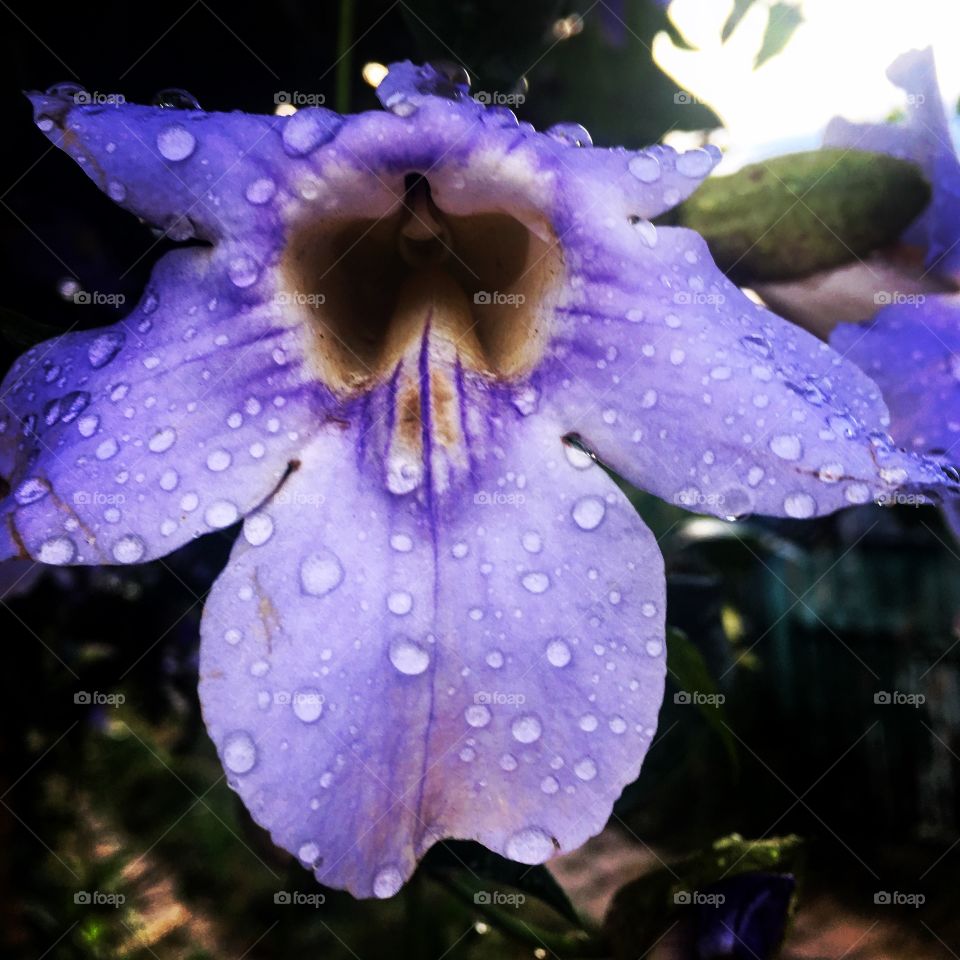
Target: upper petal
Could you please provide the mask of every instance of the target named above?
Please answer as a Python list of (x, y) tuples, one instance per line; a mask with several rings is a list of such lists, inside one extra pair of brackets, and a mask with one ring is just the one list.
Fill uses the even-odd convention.
[(620, 492), (590, 460), (564, 451), (559, 424), (533, 418), (504, 432), (462, 496), (422, 498), (385, 493), (381, 476), (368, 468), (356, 431), (325, 430), (304, 454), (302, 465), (274, 500), (248, 519), (226, 570), (214, 587), (204, 613), (200, 689), (205, 719), (230, 779), (258, 821), (326, 883), (364, 896), (392, 896), (431, 844), (441, 837), (473, 838), (512, 859), (534, 864), (576, 846), (601, 829), (621, 788), (635, 778), (655, 728), (664, 679), (664, 579), (658, 547)]
[(139, 305), (125, 320), (112, 327), (66, 335), (34, 347), (18, 359), (0, 387), (0, 474), (10, 487), (0, 506), (4, 537), (0, 556), (25, 555), (50, 563), (98, 563), (135, 562), (160, 556), (198, 535), (233, 523), (273, 491), (322, 409), (316, 388), (305, 382), (301, 330), (289, 326), (271, 302), (261, 302), (230, 281), (225, 258), (205, 250), (175, 251), (161, 260)]
[(564, 311), (568, 321), (554, 339), (551, 359), (537, 374), (544, 403), (561, 412), (569, 429), (628, 480), (675, 503), (727, 517), (750, 512), (807, 518), (882, 496), (901, 486), (936, 487), (947, 479), (937, 466), (896, 450), (885, 433), (890, 421), (878, 388), (857, 367), (811, 335), (753, 303), (718, 271), (701, 237), (682, 229), (636, 230), (621, 215), (623, 222), (600, 235), (589, 217), (566, 237), (570, 292)]

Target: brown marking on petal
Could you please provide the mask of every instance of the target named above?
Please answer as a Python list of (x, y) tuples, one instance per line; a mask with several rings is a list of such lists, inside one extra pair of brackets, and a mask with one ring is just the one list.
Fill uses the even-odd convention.
[(420, 394), (415, 381), (408, 380), (404, 385), (399, 396), (396, 423), (396, 437), (400, 444), (408, 448), (418, 450), (422, 449), (422, 433), (423, 425)]
[(272, 655), (273, 649), (273, 634), (281, 634), (281, 625), (279, 616), (275, 607), (267, 592), (263, 590), (259, 580), (259, 573), (255, 570), (253, 574), (254, 588), (258, 597), (257, 612), (262, 624), (266, 641), (267, 653)]
[(14, 522), (14, 514), (10, 513), (5, 518), (9, 528), (11, 538), (17, 547), (18, 553), (18, 559), (31, 559), (31, 556)]
[(435, 441), (450, 451), (455, 450), (461, 444), (460, 413), (457, 392), (450, 379), (447, 371), (434, 369), (431, 373), (430, 383), (431, 393), (431, 426), (434, 432)]

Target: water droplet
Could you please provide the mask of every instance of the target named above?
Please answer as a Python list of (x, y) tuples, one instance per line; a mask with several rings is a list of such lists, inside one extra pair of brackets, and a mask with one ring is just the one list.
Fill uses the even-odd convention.
[(222, 751), (224, 766), (234, 774), (244, 774), (250, 771), (255, 765), (257, 761), (257, 751), (253, 740), (249, 734), (244, 731), (234, 731), (226, 736), (223, 742)]
[(175, 123), (165, 127), (157, 134), (156, 143), (158, 151), (165, 159), (175, 162), (186, 159), (193, 153), (196, 146), (196, 140), (192, 133), (181, 124)]
[(140, 562), (146, 551), (146, 546), (142, 538), (136, 535), (131, 534), (120, 538), (113, 546), (112, 555), (117, 562), (126, 564)]
[(554, 667), (561, 668), (570, 663), (572, 656), (569, 646), (563, 639), (556, 639), (549, 642), (546, 648), (546, 656), (549, 663)]
[(586, 128), (579, 124), (570, 122), (556, 124), (545, 130), (546, 135), (567, 146), (578, 147), (587, 147), (592, 146), (592, 138)]
[(592, 732), (596, 730), (599, 724), (597, 717), (593, 714), (588, 713), (582, 716), (579, 721), (579, 726), (582, 731), (587, 732)]
[(168, 450), (173, 445), (177, 438), (176, 430), (172, 427), (164, 427), (154, 434), (148, 442), (148, 446), (149, 450), (155, 453), (162, 453)]
[(700, 178), (706, 175), (712, 169), (714, 162), (714, 157), (706, 150), (698, 148), (686, 151), (678, 156), (676, 160), (676, 168), (678, 172), (687, 177), (694, 178)]
[(517, 769), (518, 763), (517, 759), (511, 754), (507, 753), (500, 756), (499, 765), (504, 771), (511, 772)]
[(343, 579), (344, 572), (339, 559), (332, 551), (324, 548), (307, 556), (300, 565), (300, 578), (303, 591), (312, 596), (321, 597), (328, 594), (340, 585)]
[(387, 606), (390, 612), (396, 615), (401, 616), (409, 614), (413, 606), (413, 599), (410, 593), (403, 591), (394, 591), (389, 594), (387, 598)]
[(522, 535), (521, 540), (522, 546), (528, 553), (535, 554), (539, 553), (542, 549), (542, 539), (539, 534), (534, 531), (527, 531)]
[(450, 550), (455, 559), (462, 559), (467, 556), (469, 549), (468, 545), (465, 541), (456, 542)]
[(620, 716), (615, 716), (610, 719), (609, 724), (610, 731), (617, 735), (622, 734), (627, 730), (627, 722)]
[(45, 497), (50, 491), (50, 486), (45, 480), (38, 478), (28, 478), (19, 484), (14, 493), (14, 497), (18, 504), (25, 506), (38, 501)]
[(644, 183), (652, 183), (657, 181), (661, 175), (661, 169), (660, 164), (657, 158), (645, 153), (640, 153), (632, 158), (628, 165), (630, 173), (639, 180)]
[(239, 511), (234, 503), (224, 500), (216, 500), (208, 506), (204, 514), (205, 522), (214, 529), (220, 529), (231, 525), (236, 522), (239, 517)]
[(260, 546), (267, 542), (273, 534), (274, 528), (274, 523), (271, 517), (265, 513), (256, 513), (247, 517), (244, 523), (243, 532), (245, 539), (253, 546)]
[(389, 657), (394, 667), (400, 672), (406, 675), (413, 676), (421, 674), (427, 669), (430, 661), (430, 654), (420, 645), (405, 637), (397, 637), (391, 643), (389, 649)]
[(469, 726), (476, 728), (482, 728), (487, 726), (490, 722), (492, 718), (491, 711), (485, 705), (479, 704), (475, 704), (467, 707), (464, 713), (464, 717)]
[(125, 336), (121, 331), (110, 331), (96, 337), (88, 347), (88, 359), (91, 366), (95, 369), (100, 369), (112, 361), (124, 344)]
[(184, 89), (171, 87), (160, 90), (152, 99), (152, 104), (165, 109), (193, 110), (197, 111), (201, 110), (200, 104), (194, 96)]
[(597, 776), (597, 768), (595, 762), (590, 758), (584, 758), (574, 763), (574, 773), (581, 781), (591, 781)]
[(116, 455), (119, 449), (117, 442), (114, 438), (107, 438), (98, 445), (95, 451), (95, 455), (99, 461), (107, 460)]
[(373, 881), (373, 893), (378, 898), (385, 899), (394, 896), (401, 888), (403, 884), (403, 877), (399, 869), (395, 866), (390, 865), (379, 870)]
[(547, 795), (552, 795), (557, 793), (559, 789), (559, 782), (554, 776), (550, 775), (544, 777), (540, 784), (540, 788), (543, 793)]
[(485, 661), (490, 668), (498, 669), (504, 665), (504, 657), (501, 651), (497, 650), (492, 650), (486, 656)]
[(796, 461), (802, 456), (802, 446), (800, 438), (795, 435), (782, 434), (775, 436), (770, 440), (769, 445), (773, 453), (782, 459), (789, 461)]
[(207, 468), (214, 472), (221, 472), (227, 469), (230, 465), (232, 461), (232, 457), (228, 451), (221, 449), (210, 452), (206, 461)]
[(802, 492), (796, 492), (787, 495), (784, 501), (784, 509), (787, 516), (792, 518), (805, 519), (813, 516), (816, 512), (817, 505), (815, 499), (809, 494)]
[(248, 201), (255, 205), (260, 205), (268, 203), (275, 196), (277, 189), (276, 183), (271, 178), (263, 177), (253, 181), (246, 187), (245, 196)]
[(657, 228), (651, 221), (639, 217), (636, 221), (631, 221), (641, 240), (647, 247), (652, 248), (656, 246), (658, 239)]
[(605, 513), (605, 504), (601, 498), (593, 496), (585, 496), (576, 501), (572, 509), (572, 516), (577, 526), (584, 531), (591, 531), (597, 528), (603, 520)]
[(61, 422), (67, 424), (73, 422), (87, 407), (91, 399), (90, 394), (82, 391), (76, 391), (67, 394), (63, 399), (61, 407)]
[(528, 385), (515, 391), (512, 398), (513, 406), (524, 416), (529, 416), (537, 411), (539, 402), (539, 390), (532, 386)]
[(538, 718), (531, 714), (526, 714), (515, 719), (511, 725), (511, 731), (513, 736), (518, 742), (527, 744), (535, 742), (541, 736), (542, 730), (542, 726)]
[(301, 845), (298, 851), (298, 858), (308, 866), (312, 866), (320, 857), (320, 849), (317, 843), (311, 841)]
[(407, 534), (393, 534), (390, 539), (391, 547), (398, 552), (402, 553), (406, 553), (411, 551), (413, 547), (413, 541)]
[(319, 691), (313, 688), (305, 688), (295, 692), (292, 699), (293, 712), (298, 719), (305, 723), (313, 723), (320, 717), (323, 711), (324, 697)]
[(545, 573), (541, 572), (532, 572), (524, 575), (522, 579), (523, 587), (529, 592), (533, 594), (542, 594), (549, 588), (550, 584), (549, 576)]
[(229, 262), (227, 270), (229, 278), (234, 285), (241, 289), (249, 287), (255, 283), (259, 277), (259, 267), (253, 259), (244, 255), (233, 257)]
[(831, 484), (839, 482), (842, 478), (844, 474), (844, 469), (842, 464), (837, 462), (833, 462), (822, 465), (818, 472), (818, 477), (822, 482)]
[(40, 562), (53, 565), (62, 565), (70, 563), (74, 558), (76, 551), (75, 545), (70, 538), (63, 536), (56, 536), (46, 540), (41, 544), (36, 557)]
[(510, 859), (521, 863), (534, 864), (543, 862), (555, 852), (554, 842), (546, 832), (537, 827), (528, 827), (518, 831), (508, 838), (505, 847), (506, 854)]
[(333, 138), (343, 123), (342, 118), (332, 111), (318, 107), (312, 107), (299, 110), (287, 118), (283, 126), (281, 137), (284, 149), (290, 156), (305, 156)]
[(845, 488), (844, 493), (845, 498), (849, 503), (858, 505), (867, 503), (871, 498), (870, 488), (864, 483), (852, 483)]
[(118, 181), (110, 181), (107, 186), (107, 195), (116, 202), (120, 203), (126, 198), (127, 192), (125, 185)]

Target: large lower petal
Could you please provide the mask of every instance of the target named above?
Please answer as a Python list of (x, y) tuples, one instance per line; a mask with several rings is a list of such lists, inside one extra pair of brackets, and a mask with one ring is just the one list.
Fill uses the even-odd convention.
[(252, 302), (228, 277), (224, 259), (205, 250), (173, 252), (161, 261), (140, 304), (123, 322), (108, 328), (66, 335), (33, 348), (18, 360), (0, 387), (0, 474), (9, 489), (0, 504), (0, 557), (26, 555), (48, 563), (126, 563), (155, 558), (210, 530), (228, 526), (270, 494), (295, 456), (317, 416), (314, 405), (317, 388), (305, 386), (300, 334), (270, 303)]
[(890, 420), (877, 386), (853, 364), (808, 333), (753, 303), (718, 271), (701, 237), (690, 231), (667, 227), (642, 236), (627, 225), (609, 231), (601, 246), (588, 221), (565, 236), (574, 278), (564, 311), (571, 323), (554, 343), (552, 361), (539, 371), (537, 386), (546, 406), (560, 410), (569, 430), (628, 480), (678, 505), (726, 517), (755, 513), (806, 518), (889, 495), (901, 487), (932, 488), (946, 480), (937, 466), (898, 450), (885, 434)]
[(587, 458), (563, 447), (561, 425), (530, 417), (489, 449), (460, 495), (386, 494), (381, 474), (360, 463), (357, 434), (328, 427), (304, 453), (301, 466), (267, 507), (249, 517), (228, 566), (211, 593), (204, 613), (200, 689), (205, 718), (230, 780), (257, 821), (326, 883), (365, 896), (392, 896), (430, 845), (442, 837), (472, 838), (513, 859), (536, 864), (600, 831), (621, 788), (635, 778), (655, 728), (665, 673), (663, 567), (655, 542), (616, 487)]

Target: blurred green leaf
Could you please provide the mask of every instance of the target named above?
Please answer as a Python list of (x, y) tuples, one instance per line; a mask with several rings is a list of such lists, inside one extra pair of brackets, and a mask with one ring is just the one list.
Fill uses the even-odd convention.
[(826, 149), (787, 155), (745, 167), (730, 176), (709, 178), (679, 209), (665, 219), (691, 228), (704, 235), (719, 266), (738, 283), (795, 279), (863, 257), (875, 249), (892, 244), (929, 203), (930, 187), (916, 166), (906, 161), (864, 151)]
[(732, 766), (739, 772), (739, 758), (735, 742), (729, 727), (724, 719), (723, 701), (710, 703), (695, 699), (696, 693), (714, 697), (720, 696), (717, 685), (710, 675), (702, 654), (683, 632), (675, 628), (667, 627), (667, 670), (679, 688), (693, 699), (701, 714), (723, 743)]
[(734, 6), (723, 26), (721, 36), (722, 42), (726, 42), (735, 30), (747, 12), (757, 0), (735, 0)]
[(0, 335), (10, 343), (19, 347), (31, 347), (43, 341), (61, 334), (62, 330), (53, 326), (37, 321), (9, 308), (0, 307)]
[(770, 7), (768, 19), (761, 47), (755, 59), (754, 68), (756, 69), (783, 50), (795, 31), (804, 20), (799, 7), (794, 4), (785, 2), (779, 2)]

